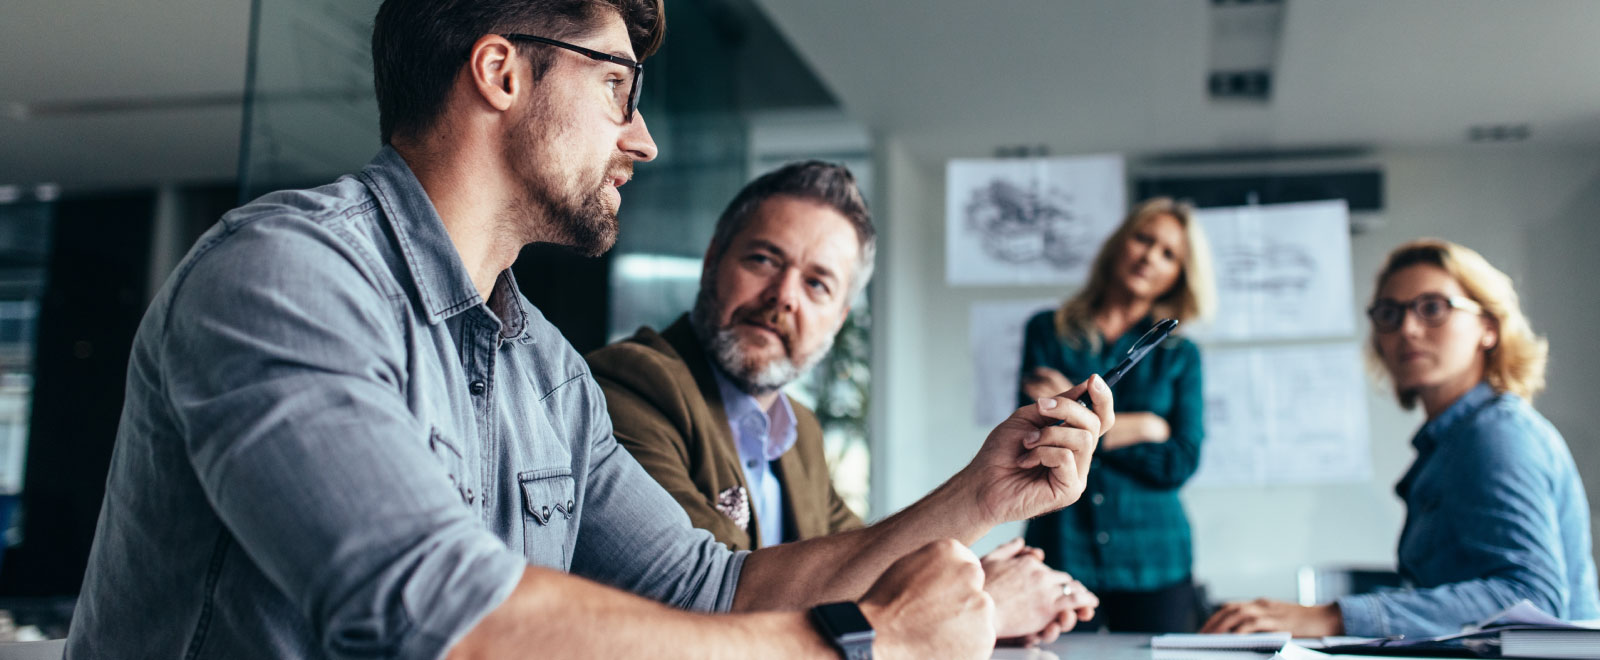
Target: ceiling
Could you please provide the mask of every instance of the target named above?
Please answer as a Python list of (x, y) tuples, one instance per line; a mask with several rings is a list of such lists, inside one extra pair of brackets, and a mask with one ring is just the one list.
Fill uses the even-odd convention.
[[(56, 183), (68, 187), (120, 187), (167, 181), (226, 180), (235, 174), (241, 123), (240, 103), (245, 73), (250, 0), (174, 0), (122, 2), (99, 0), (7, 0), (0, 26), (0, 146), (0, 184)], [(38, 113), (22, 120), (17, 116), (19, 103)]]
[[(1206, 0), (920, 0), (916, 3), (849, 0), (755, 0), (848, 112), (875, 130), (894, 135), (920, 157), (987, 156), (1002, 146), (1045, 145), (1054, 153), (1117, 151), (1136, 153), (1406, 145), (1464, 145), (1469, 125), (1528, 123), (1533, 146), (1600, 148), (1600, 40), (1591, 37), (1600, 20), (1600, 3), (1589, 0), (1287, 0), (1273, 100), (1267, 105), (1210, 102), (1205, 93), (1210, 25)], [(250, 10), (249, 0), (171, 0), (116, 3), (99, 0), (10, 0), (0, 30), (0, 184), (56, 183), (70, 188), (147, 185), (155, 181), (229, 180), (236, 169)], [(19, 106), (34, 113), (19, 119)]]
[(993, 155), (997, 147), (1044, 144), (1053, 153), (1112, 151), (1144, 153), (1352, 146), (1465, 145), (1472, 124), (1529, 124), (1532, 145), (1600, 147), (1600, 41), (1592, 37), (1600, 21), (1600, 3), (1589, 0), (1287, 0), (1273, 98), (1269, 104), (1211, 102), (1206, 95), (1211, 5), (1204, 0), (1047, 0), (876, 2), (853, 0), (756, 0), (849, 112), (873, 129), (899, 137), (912, 153), (930, 159)]

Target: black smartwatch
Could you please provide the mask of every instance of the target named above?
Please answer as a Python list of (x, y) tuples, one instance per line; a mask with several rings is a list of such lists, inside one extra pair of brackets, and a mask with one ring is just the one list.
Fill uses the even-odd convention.
[(872, 645), (875, 638), (875, 632), (855, 602), (837, 602), (814, 606), (810, 611), (811, 620), (824, 637), (839, 651), (845, 660), (872, 660)]

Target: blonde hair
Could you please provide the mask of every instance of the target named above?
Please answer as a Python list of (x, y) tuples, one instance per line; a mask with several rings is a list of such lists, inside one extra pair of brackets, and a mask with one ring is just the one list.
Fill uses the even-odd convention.
[(1055, 314), (1055, 327), (1059, 336), (1069, 343), (1078, 344), (1080, 338), (1086, 338), (1089, 348), (1098, 350), (1100, 335), (1094, 324), (1094, 316), (1104, 306), (1107, 293), (1112, 283), (1116, 257), (1123, 244), (1138, 231), (1163, 215), (1174, 217), (1184, 229), (1188, 248), (1183, 260), (1181, 273), (1170, 289), (1159, 296), (1152, 304), (1151, 313), (1160, 318), (1174, 318), (1185, 322), (1198, 318), (1209, 318), (1214, 310), (1216, 297), (1209, 244), (1191, 206), (1168, 197), (1156, 197), (1138, 204), (1102, 245), (1092, 264), (1088, 284), (1059, 307)]
[[(1391, 251), (1378, 275), (1373, 295), (1374, 304), (1388, 278), (1403, 269), (1416, 265), (1430, 265), (1440, 268), (1456, 280), (1470, 298), (1483, 308), (1483, 314), (1493, 320), (1499, 340), (1485, 351), (1484, 379), (1498, 393), (1510, 392), (1530, 401), (1533, 396), (1544, 389), (1549, 341), (1535, 333), (1520, 308), (1519, 299), (1510, 277), (1494, 267), (1476, 251), (1445, 240), (1426, 238), (1405, 243)], [(1378, 374), (1388, 375), (1377, 342), (1377, 334), (1373, 333), (1368, 346), (1368, 359)], [(1402, 408), (1410, 409), (1415, 406), (1416, 396), (1396, 391)]]

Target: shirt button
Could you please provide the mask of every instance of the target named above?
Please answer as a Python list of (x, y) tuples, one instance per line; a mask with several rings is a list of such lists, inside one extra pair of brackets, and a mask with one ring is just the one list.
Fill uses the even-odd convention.
[(547, 505), (543, 507), (541, 512), (543, 517), (547, 519), (551, 516), (551, 508)]
[(479, 396), (483, 395), (486, 390), (486, 383), (481, 380), (476, 380), (471, 382), (469, 388), (472, 394)]
[(759, 461), (752, 459), (746, 463), (747, 467), (751, 469), (756, 469), (759, 465)]
[(1098, 543), (1103, 545), (1108, 543), (1110, 539), (1109, 533), (1105, 532), (1100, 532), (1096, 535), (1096, 539)]
[(1093, 505), (1098, 506), (1103, 504), (1105, 498), (1103, 494), (1097, 493), (1092, 496), (1091, 500)]

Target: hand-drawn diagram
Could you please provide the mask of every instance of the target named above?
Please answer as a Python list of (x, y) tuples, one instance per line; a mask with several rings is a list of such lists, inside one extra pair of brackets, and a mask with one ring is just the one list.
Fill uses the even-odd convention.
[(950, 284), (1069, 284), (1082, 282), (1096, 250), (1122, 217), (1125, 205), (1122, 160), (1115, 155), (1041, 159), (957, 160), (949, 162), (947, 189), (947, 279)]
[(1321, 483), (1358, 481), (1371, 477), (1365, 390), (1357, 342), (1258, 348), (1205, 349), (1206, 433), (1199, 470), (1190, 483), (1197, 485), (1252, 485), (1282, 483)]
[(1004, 420), (1017, 409), (1016, 400), (1018, 391), (1024, 326), (1029, 318), (1039, 311), (1055, 307), (1060, 301), (1046, 299), (1012, 300), (974, 303), (970, 311), (969, 338), (974, 368), (974, 420), (977, 425), (988, 428)]
[(1190, 332), (1200, 341), (1246, 341), (1264, 339), (1328, 338), (1349, 336), (1355, 332), (1353, 307), (1347, 206), (1342, 200), (1335, 201), (1253, 207), (1205, 209), (1196, 213), (1213, 247), (1218, 293), (1217, 317), (1207, 324), (1197, 324)]
[(1041, 182), (1030, 182), (1036, 187), (1030, 190), (1008, 180), (995, 178), (987, 185), (973, 192), (965, 210), (967, 231), (982, 237), (983, 250), (990, 258), (1011, 263), (1028, 263), (1042, 260), (1060, 269), (1070, 269), (1093, 256), (1084, 249), (1089, 247), (1087, 221), (1072, 214), (1070, 197), (1056, 187), (1037, 188)]

